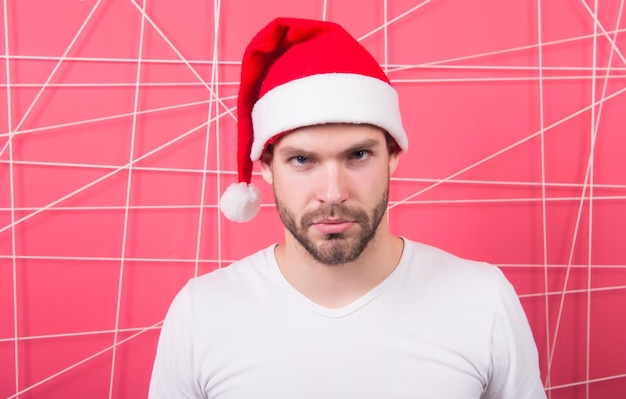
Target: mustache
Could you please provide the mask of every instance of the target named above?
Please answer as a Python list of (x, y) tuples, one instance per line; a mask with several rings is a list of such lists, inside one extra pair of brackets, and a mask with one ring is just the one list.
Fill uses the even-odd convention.
[(324, 205), (317, 209), (303, 215), (301, 219), (301, 224), (303, 228), (306, 228), (320, 220), (331, 218), (336, 218), (354, 221), (365, 226), (369, 223), (369, 216), (364, 210), (356, 208), (350, 208), (342, 204), (336, 204), (334, 205)]

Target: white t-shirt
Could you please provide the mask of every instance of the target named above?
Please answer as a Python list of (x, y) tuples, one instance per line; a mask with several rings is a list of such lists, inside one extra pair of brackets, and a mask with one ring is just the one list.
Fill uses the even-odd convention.
[(339, 309), (328, 309), (315, 304), (292, 287), (281, 274), (271, 246), (227, 267), (190, 280), (173, 301), (162, 328), (150, 388), (150, 399), (175, 398), (246, 399), (256, 398), (289, 399), (416, 398), (456, 399), (485, 398), (533, 399), (546, 398), (540, 378), (536, 347), (526, 318), (515, 291), (498, 268), (491, 265), (460, 259), (441, 250), (405, 239), (404, 251), (397, 267), (382, 283), (350, 305)]

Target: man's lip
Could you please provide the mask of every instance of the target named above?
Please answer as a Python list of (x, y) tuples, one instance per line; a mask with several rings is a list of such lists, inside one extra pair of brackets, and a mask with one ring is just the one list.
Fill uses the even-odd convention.
[(316, 221), (312, 224), (336, 224), (353, 222), (352, 220), (342, 219), (335, 219), (327, 218), (329, 219), (324, 219)]
[(324, 234), (338, 234), (343, 233), (349, 230), (356, 223), (352, 220), (338, 219), (323, 219), (312, 224), (317, 230)]

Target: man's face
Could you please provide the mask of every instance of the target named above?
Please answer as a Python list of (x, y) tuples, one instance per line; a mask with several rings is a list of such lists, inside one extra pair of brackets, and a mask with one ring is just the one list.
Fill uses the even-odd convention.
[(336, 265), (350, 262), (358, 258), (376, 234), (387, 209), (390, 174), (397, 164), (398, 154), (389, 155), (384, 133), (378, 128), (367, 125), (332, 124), (300, 128), (284, 136), (274, 145), (272, 162), (263, 164), (262, 170), (264, 178), (273, 185), (277, 209), (286, 228), (317, 262), (328, 265)]

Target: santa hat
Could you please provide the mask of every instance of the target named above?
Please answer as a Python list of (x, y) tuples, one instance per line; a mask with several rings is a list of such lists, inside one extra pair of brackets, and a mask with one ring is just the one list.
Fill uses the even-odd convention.
[(251, 184), (253, 162), (259, 160), (268, 142), (278, 135), (301, 127), (331, 123), (371, 124), (387, 131), (404, 152), (408, 147), (408, 141), (402, 125), (397, 93), (375, 59), (346, 31), (340, 26), (331, 22), (289, 18), (277, 18), (256, 34), (246, 50), (242, 62), (237, 114), (238, 118), (238, 183), (228, 187), (221, 199), (221, 210), (228, 219), (239, 222), (245, 222), (253, 218), (259, 210), (261, 198), (258, 188)]

